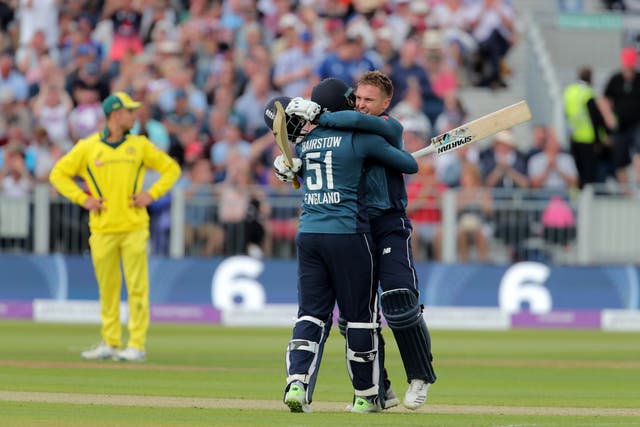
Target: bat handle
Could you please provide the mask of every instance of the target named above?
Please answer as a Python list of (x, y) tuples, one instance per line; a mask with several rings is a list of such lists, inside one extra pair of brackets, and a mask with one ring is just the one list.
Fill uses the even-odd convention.
[(424, 148), (418, 150), (412, 153), (411, 153), (414, 158), (418, 158), (436, 151), (435, 145), (433, 144), (432, 144)]
[(298, 177), (294, 177), (292, 183), (292, 187), (295, 189), (299, 189), (300, 187), (300, 183), (297, 178)]

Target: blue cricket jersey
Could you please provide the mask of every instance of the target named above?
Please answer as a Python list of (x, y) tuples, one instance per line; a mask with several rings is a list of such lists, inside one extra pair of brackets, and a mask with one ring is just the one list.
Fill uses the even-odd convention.
[[(365, 200), (369, 217), (373, 219), (385, 214), (396, 213), (404, 213), (407, 205), (407, 197), (403, 173), (408, 173), (392, 167), (388, 167), (376, 161), (367, 160), (364, 165), (366, 173)], [(366, 131), (382, 136), (389, 143), (400, 150), (404, 147), (402, 137), (403, 127), (398, 121), (387, 114), (376, 116), (367, 115), (356, 111), (341, 111), (337, 112), (327, 112), (320, 115), (319, 125), (343, 130)]]
[(370, 231), (366, 203), (364, 197), (367, 178), (364, 172), (366, 159), (375, 160), (377, 164), (385, 165), (401, 173), (416, 173), (418, 168), (416, 161), (410, 154), (390, 145), (379, 135), (335, 129), (319, 126), (314, 129), (295, 147), (297, 155), (303, 161), (301, 185), (305, 188), (299, 227), (300, 233), (350, 234)]

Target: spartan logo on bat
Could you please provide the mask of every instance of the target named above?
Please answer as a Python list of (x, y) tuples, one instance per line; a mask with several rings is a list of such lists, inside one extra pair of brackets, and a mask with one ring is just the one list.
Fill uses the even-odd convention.
[(473, 136), (465, 136), (463, 137), (459, 137), (451, 141), (447, 137), (442, 145), (438, 147), (437, 152), (439, 154), (450, 151), (454, 149), (467, 143), (473, 139)]

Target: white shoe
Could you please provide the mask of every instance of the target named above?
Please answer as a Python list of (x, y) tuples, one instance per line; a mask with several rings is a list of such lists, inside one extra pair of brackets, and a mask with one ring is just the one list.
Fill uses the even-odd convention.
[(125, 350), (119, 351), (113, 356), (114, 360), (122, 361), (141, 362), (146, 361), (146, 355), (145, 351), (131, 347), (127, 347)]
[(96, 360), (111, 359), (117, 353), (118, 349), (115, 347), (110, 346), (103, 341), (96, 345), (92, 348), (81, 353), (81, 358), (87, 360)]
[(382, 409), (388, 409), (396, 406), (399, 405), (400, 401), (391, 387), (390, 387), (386, 390), (385, 397), (385, 401), (383, 406)]
[(410, 384), (408, 389), (405, 395), (403, 403), (406, 408), (413, 410), (420, 408), (426, 401), (427, 394), (430, 384), (420, 379), (413, 379)]

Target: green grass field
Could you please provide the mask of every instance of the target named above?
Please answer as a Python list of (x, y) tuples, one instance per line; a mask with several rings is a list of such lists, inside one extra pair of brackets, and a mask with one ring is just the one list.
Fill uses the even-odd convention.
[[(502, 332), (478, 331), (431, 331), (438, 382), (431, 387), (426, 405), (414, 413), (400, 407), (378, 414), (348, 414), (342, 410), (352, 398), (344, 360), (344, 341), (335, 328), (328, 342), (313, 403), (315, 412), (311, 414), (291, 414), (281, 402), (285, 382), (284, 351), (291, 330), (264, 328), (223, 328), (218, 326), (153, 324), (149, 334), (148, 361), (142, 364), (126, 364), (115, 362), (82, 362), (78, 356), (81, 351), (97, 340), (98, 325), (39, 324), (28, 322), (0, 321), (0, 426), (377, 426), (640, 426), (640, 335), (593, 331), (521, 330)], [(401, 362), (391, 334), (387, 331), (387, 365), (397, 394), (402, 397), (406, 388)]]

